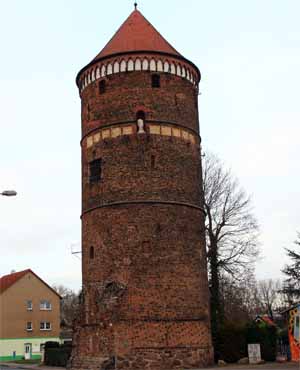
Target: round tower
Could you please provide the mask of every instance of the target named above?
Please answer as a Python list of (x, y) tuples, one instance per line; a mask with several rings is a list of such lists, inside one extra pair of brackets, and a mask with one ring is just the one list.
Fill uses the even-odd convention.
[(198, 68), (175, 50), (139, 12), (136, 8), (104, 48), (76, 77), (82, 103), (82, 255), (83, 291), (81, 312), (77, 320), (70, 366), (75, 369), (168, 369), (208, 366), (212, 361), (204, 224), (200, 143), (198, 113), (198, 84), (201, 76)]

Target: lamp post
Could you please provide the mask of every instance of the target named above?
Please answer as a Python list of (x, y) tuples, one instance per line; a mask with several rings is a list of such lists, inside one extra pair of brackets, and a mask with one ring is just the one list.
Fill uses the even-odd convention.
[(1, 191), (0, 195), (9, 197), (14, 196), (18, 195), (16, 194), (18, 193), (14, 190), (6, 190), (2, 192)]

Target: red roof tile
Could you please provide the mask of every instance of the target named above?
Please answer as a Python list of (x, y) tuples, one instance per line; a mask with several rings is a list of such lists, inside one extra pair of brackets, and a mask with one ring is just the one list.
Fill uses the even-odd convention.
[(7, 289), (11, 286), (17, 281), (24, 276), (29, 272), (32, 270), (28, 269), (23, 271), (13, 273), (8, 275), (2, 276), (0, 279), (0, 293), (4, 292)]
[(94, 60), (113, 54), (126, 52), (141, 51), (148, 51), (163, 52), (175, 55), (180, 55), (162, 36), (147, 20), (138, 10), (134, 10), (108, 43), (96, 57)]
[(26, 270), (14, 273), (0, 277), (0, 294), (2, 293), (14, 284), (20, 279), (28, 273), (31, 273), (45, 285), (57, 295), (61, 298), (61, 296), (51, 287), (37, 275), (30, 269), (26, 269)]
[(262, 315), (262, 320), (266, 323), (271, 326), (276, 326), (272, 319), (265, 315), (263, 317)]

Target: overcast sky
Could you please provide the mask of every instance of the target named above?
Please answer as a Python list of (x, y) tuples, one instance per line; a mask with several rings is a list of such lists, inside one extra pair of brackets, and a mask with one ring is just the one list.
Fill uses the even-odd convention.
[[(16, 198), (0, 197), (0, 276), (14, 270), (30, 268), (50, 284), (60, 283), (77, 290), (81, 284), (81, 261), (71, 254), (71, 245), (79, 251), (81, 238), (80, 223), (81, 200), (80, 177), (80, 101), (75, 81), (76, 73), (101, 50), (133, 9), (133, 1), (129, 0), (0, 0), (0, 190), (15, 188), (19, 193)], [(215, 152), (239, 179), (243, 187), (253, 197), (254, 211), (261, 226), (262, 260), (256, 265), (258, 279), (281, 277), (280, 270), (287, 261), (282, 247), (291, 247), (299, 229), (300, 155), (300, 110), (299, 97), (300, 75), (300, 0), (294, 0), (187, 0), (139, 0), (139, 8), (146, 17), (175, 48), (199, 67), (202, 74), (200, 104), (201, 135), (204, 149)]]

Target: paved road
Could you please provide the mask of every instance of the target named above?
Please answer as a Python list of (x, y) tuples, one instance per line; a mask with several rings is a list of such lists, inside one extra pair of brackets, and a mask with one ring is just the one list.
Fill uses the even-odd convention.
[(286, 363), (282, 364), (276, 363), (267, 363), (269, 364), (257, 365), (228, 365), (224, 367), (213, 367), (201, 370), (218, 370), (222, 369), (227, 370), (300, 370), (300, 368), (299, 364), (295, 363)]
[[(203, 369), (198, 369), (201, 370), (300, 370), (300, 365), (296, 363), (287, 363), (283, 364), (272, 363), (268, 364), (260, 365), (253, 366), (255, 365), (228, 365), (224, 367), (217, 367), (219, 366)], [(0, 370), (22, 370), (25, 368), (32, 370), (32, 369), (39, 370), (65, 370), (62, 368), (40, 367), (32, 367), (30, 368), (25, 365), (24, 367), (18, 367), (17, 365), (13, 366), (9, 365), (8, 366), (3, 365), (3, 367), (0, 363)]]

